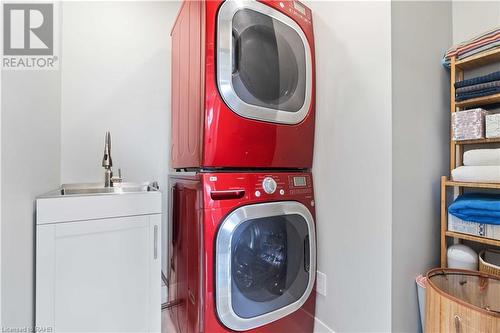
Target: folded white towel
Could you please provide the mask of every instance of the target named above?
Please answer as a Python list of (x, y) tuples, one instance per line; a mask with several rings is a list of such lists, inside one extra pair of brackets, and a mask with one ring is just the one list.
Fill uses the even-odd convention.
[(500, 149), (476, 149), (470, 150), (465, 152), (463, 156), (463, 164), (466, 166), (491, 166), (493, 165), (500, 166)]
[(496, 183), (500, 183), (500, 166), (461, 166), (451, 171), (453, 181), (466, 182), (481, 182)]

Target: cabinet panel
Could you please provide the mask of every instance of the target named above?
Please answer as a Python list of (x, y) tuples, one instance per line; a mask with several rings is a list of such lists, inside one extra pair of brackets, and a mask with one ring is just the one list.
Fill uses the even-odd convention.
[(157, 236), (161, 224), (160, 215), (152, 215), (63, 223), (52, 225), (41, 225), (37, 227), (37, 325), (50, 326), (57, 332), (73, 332), (77, 331), (96, 332), (148, 332), (160, 330), (160, 255), (155, 256), (155, 247), (158, 252), (159, 236), (155, 238), (155, 225)]
[(172, 187), (170, 212), (171, 212), (170, 252), (169, 287), (169, 301), (177, 305), (169, 309), (178, 333), (195, 333), (201, 331), (202, 315), (201, 309), (202, 305), (202, 260), (203, 244), (201, 240), (201, 211), (199, 207), (198, 182), (192, 182), (184, 184), (178, 184)]

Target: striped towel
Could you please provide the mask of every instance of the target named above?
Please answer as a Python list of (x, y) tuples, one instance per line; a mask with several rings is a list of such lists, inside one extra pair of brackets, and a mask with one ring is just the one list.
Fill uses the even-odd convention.
[[(500, 25), (494, 28), (481, 34), (476, 36), (469, 40), (463, 42), (454, 46), (447, 50), (442, 60), (443, 65), (449, 69), (450, 66), (451, 57), (456, 56), (461, 59), (465, 58), (490, 49), (498, 47), (498, 43), (500, 40)], [(460, 57), (463, 55), (465, 57)]]
[(500, 39), (495, 42), (488, 44), (482, 46), (463, 53), (460, 53), (457, 57), (458, 60), (462, 60), (479, 53), (489, 51), (495, 49), (500, 48)]

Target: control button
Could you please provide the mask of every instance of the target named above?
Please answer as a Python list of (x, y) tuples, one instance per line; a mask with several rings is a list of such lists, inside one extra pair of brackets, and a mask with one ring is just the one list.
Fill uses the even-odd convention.
[(263, 189), (265, 193), (269, 194), (273, 194), (276, 191), (277, 185), (276, 181), (272, 178), (271, 177), (267, 177), (263, 180), (262, 185)]
[(285, 191), (282, 189), (280, 189), (279, 193), (281, 194), (279, 195), (284, 195)]
[(315, 204), (314, 200), (311, 200), (311, 206), (315, 207), (314, 206)]
[(255, 195), (256, 197), (260, 197), (261, 193), (261, 192), (257, 190), (256, 192), (255, 190)]
[(281, 8), (284, 8), (284, 4), (285, 3), (281, 2), (279, 4)]

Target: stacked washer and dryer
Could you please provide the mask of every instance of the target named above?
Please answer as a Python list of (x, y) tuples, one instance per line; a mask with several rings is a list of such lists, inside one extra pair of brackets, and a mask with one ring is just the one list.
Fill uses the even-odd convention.
[(169, 234), (167, 282), (170, 317), (178, 333), (248, 331), (258, 333), (313, 332), (315, 305), (316, 247), (314, 198), (311, 168), (313, 155), (315, 94), (314, 45), (311, 9), (296, 1), (211, 0), (207, 1), (184, 1), (172, 31), (172, 167), (177, 171), (169, 176)]

